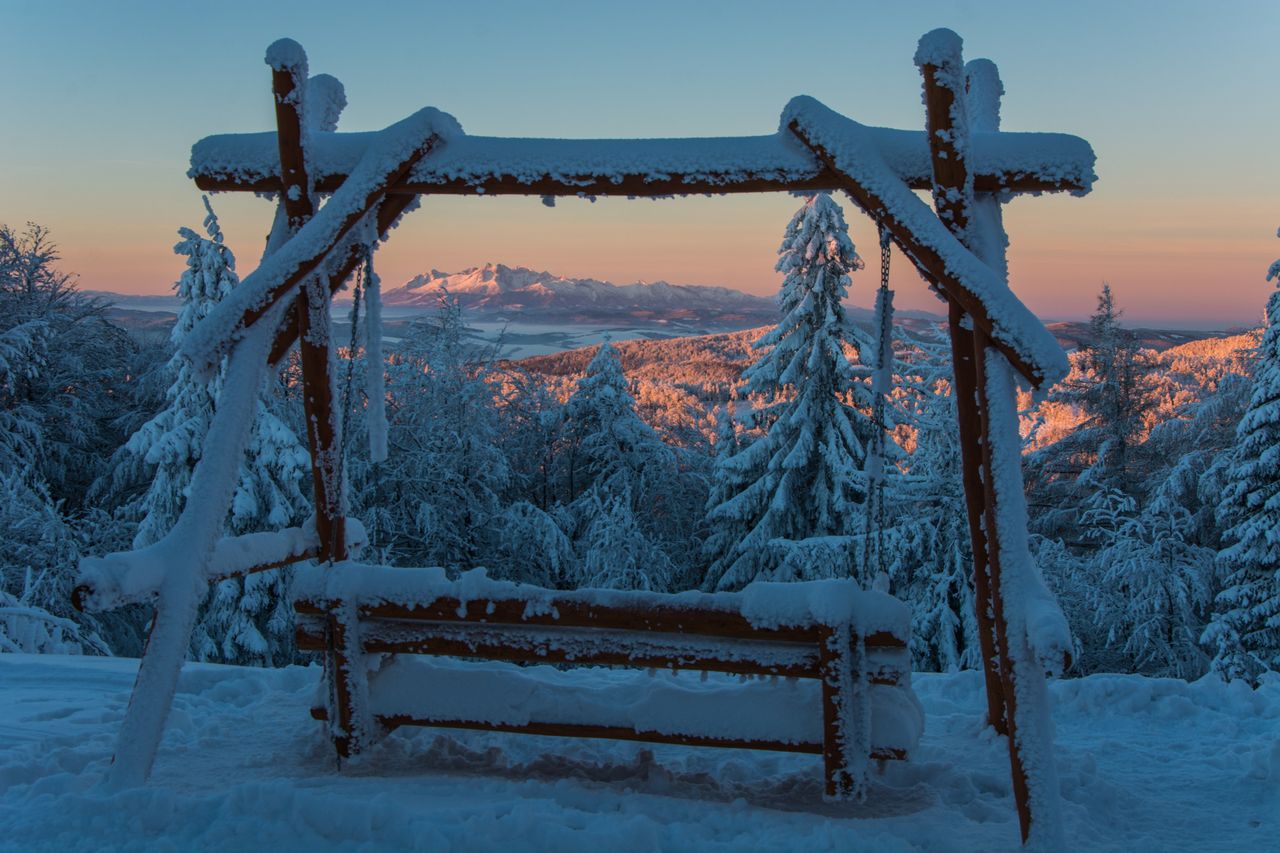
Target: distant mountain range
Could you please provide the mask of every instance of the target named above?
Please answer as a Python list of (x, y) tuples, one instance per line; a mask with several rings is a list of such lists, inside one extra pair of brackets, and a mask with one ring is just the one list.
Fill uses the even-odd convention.
[(618, 285), (590, 278), (571, 278), (525, 268), (492, 263), (454, 273), (432, 270), (383, 295), (385, 305), (396, 307), (436, 306), (444, 293), (457, 298), (470, 317), (480, 321), (500, 319), (524, 322), (553, 322), (558, 324), (609, 323), (632, 325), (639, 323), (673, 323), (721, 328), (744, 328), (776, 321), (778, 312), (776, 300), (723, 287), (680, 285), (661, 282)]
[[(559, 351), (596, 343), (607, 334), (618, 340), (637, 338), (672, 338), (773, 326), (779, 319), (776, 300), (725, 287), (671, 284), (664, 281), (618, 285), (597, 279), (568, 277), (518, 266), (490, 263), (451, 274), (436, 270), (416, 276), (402, 286), (384, 292), (384, 334), (393, 339), (408, 335), (413, 317), (435, 310), (445, 292), (459, 300), (478, 340), (499, 336), (513, 357)], [(83, 291), (112, 305), (109, 314), (118, 325), (153, 334), (164, 332), (175, 316), (179, 301), (172, 295), (129, 295), (100, 291)], [(1201, 339), (1225, 337), (1233, 332), (1136, 328), (1131, 330), (1140, 346), (1160, 350)], [(1066, 350), (1074, 350), (1091, 342), (1088, 321), (1059, 321), (1046, 324)], [(894, 320), (900, 334), (917, 335), (945, 320), (941, 314), (915, 310), (898, 311)], [(869, 331), (873, 315), (870, 309), (849, 305), (848, 316)], [(341, 326), (346, 311), (335, 310), (335, 319)]]

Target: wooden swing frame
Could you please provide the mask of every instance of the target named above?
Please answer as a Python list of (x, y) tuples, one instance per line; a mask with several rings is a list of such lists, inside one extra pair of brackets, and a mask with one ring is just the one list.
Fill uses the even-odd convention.
[[(985, 378), (988, 359), (1004, 358), (1031, 387), (1042, 387), (1047, 370), (1003, 336), (982, 296), (969, 289), (940, 252), (897, 215), (880, 191), (841, 168), (838, 155), (800, 120), (791, 120), (784, 129), (811, 154), (813, 166), (805, 174), (745, 173), (735, 168), (674, 175), (640, 171), (603, 175), (590, 172), (421, 177), (419, 167), (452, 142), (433, 133), (420, 141), (344, 221), (330, 242), (317, 247), (253, 309), (244, 311), (228, 344), (282, 301), (290, 302), (268, 357), (275, 364), (298, 342), (315, 503), (316, 545), (265, 565), (236, 567), (230, 574), (246, 574), (312, 558), (326, 564), (346, 560), (349, 551), (341, 495), (343, 461), (336, 432), (327, 322), (316, 322), (364, 256), (365, 245), (347, 237), (369, 215), (380, 241), (419, 197), (434, 195), (528, 195), (548, 197), (619, 196), (652, 198), (700, 194), (842, 191), (883, 229), (938, 295), (947, 302), (965, 496), (974, 560), (974, 597), (990, 724), (1008, 740), (1014, 793), (1023, 839), (1028, 837), (1033, 819), (1026, 767), (1016, 727), (1013, 657), (1001, 589), (1002, 562), (992, 449), (991, 407)], [(969, 224), (975, 192), (1004, 202), (1016, 194), (1055, 192), (1088, 193), (1092, 178), (1051, 178), (1010, 168), (973, 173), (968, 125), (954, 120), (965, 96), (951, 81), (964, 78), (963, 70), (921, 63), (931, 173), (898, 175), (906, 188), (932, 190), (937, 216), (969, 250)], [(306, 63), (272, 67), (279, 173), (273, 175), (191, 169), (196, 186), (205, 191), (267, 193), (277, 197), (294, 234), (316, 215), (315, 195), (339, 190), (348, 175), (336, 171), (310, 175), (305, 121)], [(299, 648), (324, 651), (334, 672), (347, 672), (351, 665), (344, 642), (323, 628), (323, 620), (332, 616), (334, 603), (299, 602)], [(487, 656), (521, 660), (519, 643), (509, 639), (496, 644)], [(644, 612), (611, 616), (635, 627), (653, 622)], [(679, 619), (680, 631), (716, 615), (690, 612)], [(425, 650), (426, 645), (386, 640), (386, 651)], [(411, 618), (413, 613), (392, 607), (392, 612), (363, 614), (369, 618)], [(648, 664), (698, 667), (658, 656)], [(338, 714), (350, 714), (350, 700), (338, 695)], [(602, 652), (601, 662), (624, 661), (622, 653)], [(902, 638), (881, 637), (881, 645), (902, 646)], [(476, 645), (462, 642), (450, 647), (475, 653)], [(82, 587), (76, 590), (77, 604), (93, 592)], [(547, 647), (528, 654), (546, 660)], [(594, 736), (626, 737), (624, 733), (597, 732)], [(736, 636), (756, 636), (740, 625)], [(745, 672), (770, 672), (765, 664)], [(383, 720), (389, 726), (415, 721)]]

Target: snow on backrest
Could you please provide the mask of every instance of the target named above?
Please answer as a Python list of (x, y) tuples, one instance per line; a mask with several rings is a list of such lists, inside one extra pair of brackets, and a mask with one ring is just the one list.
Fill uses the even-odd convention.
[(911, 613), (906, 604), (885, 593), (862, 590), (852, 580), (825, 580), (793, 583), (755, 582), (739, 592), (708, 593), (692, 591), (671, 594), (597, 589), (562, 591), (490, 579), (483, 567), (462, 573), (456, 580), (450, 580), (443, 568), (400, 568), (347, 562), (328, 568), (317, 566), (298, 567), (291, 591), (294, 600), (322, 607), (338, 602), (363, 606), (388, 604), (411, 608), (426, 608), (440, 601), (457, 601), (463, 609), (468, 602), (523, 602), (523, 619), (547, 616), (559, 619), (558, 606), (576, 605), (624, 610), (631, 612), (658, 611), (716, 612), (742, 615), (752, 627), (764, 630), (849, 625), (862, 637), (883, 631), (905, 641), (909, 637)]

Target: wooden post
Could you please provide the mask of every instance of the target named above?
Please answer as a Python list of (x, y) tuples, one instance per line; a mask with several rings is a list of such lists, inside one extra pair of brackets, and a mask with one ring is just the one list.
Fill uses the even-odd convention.
[(963, 485), (974, 565), (972, 576), (976, 622), (986, 690), (988, 721), (999, 734), (1006, 734), (1004, 691), (995, 641), (991, 587), (987, 557), (988, 546), (983, 524), (986, 502), (983, 485), (982, 420), (979, 408), (979, 376), (975, 364), (974, 332), (964, 327), (964, 314), (957, 305), (951, 304), (949, 311), (949, 326), (954, 376), (952, 392), (956, 402)]
[[(293, 318), (298, 335), (303, 382), (303, 400), (312, 470), (318, 561), (331, 563), (347, 558), (344, 510), (342, 503), (342, 456), (336, 429), (330, 347), (329, 291), (316, 273), (301, 278)], [(288, 53), (301, 62), (273, 66), (272, 75), (282, 187), (280, 202), (286, 213), (289, 234), (294, 235), (314, 216), (315, 207), (306, 166), (304, 100), (308, 70), (300, 47)], [(330, 724), (332, 742), (339, 758), (347, 758), (352, 752), (355, 709), (351, 687), (353, 661), (346, 654), (348, 628), (339, 617), (330, 617), (326, 667), (334, 718)]]
[[(342, 485), (342, 458), (337, 436), (330, 359), (329, 293), (322, 283), (313, 275), (304, 278), (299, 287), (296, 316), (303, 381), (303, 400), (311, 458), (316, 528), (319, 544), (318, 559), (327, 562), (345, 560), (347, 555), (341, 491)], [(290, 233), (296, 233), (314, 214), (315, 208), (307, 172), (304, 144), (304, 101), (307, 73), (305, 59), (301, 65), (273, 66), (272, 73), (282, 185), (281, 203), (285, 209)]]
[[(982, 375), (975, 370), (973, 329), (965, 328), (963, 308), (950, 301), (949, 322), (963, 482), (974, 563), (974, 604), (987, 694), (988, 720), (999, 734), (1007, 734), (1003, 689), (993, 629), (993, 602), (988, 556), (990, 546), (982, 522), (986, 507), (980, 446), (984, 435), (977, 391), (983, 382)], [(965, 109), (964, 103), (957, 104), (957, 93), (938, 83), (939, 69), (929, 64), (920, 68), (925, 81), (926, 125), (934, 175), (933, 197), (939, 217), (960, 240), (967, 243), (969, 218), (968, 201), (972, 192), (964, 145), (967, 128), (956, 128), (953, 121), (954, 109)]]
[[(855, 654), (854, 644), (863, 642), (855, 638), (850, 625), (821, 627), (819, 643), (819, 675), (821, 687), (823, 723), (822, 751), (824, 764), (825, 796), (832, 799), (847, 800), (859, 796), (865, 780), (857, 768), (864, 768), (870, 752), (867, 712), (868, 688), (864, 668), (854, 666)], [(856, 656), (859, 661), (865, 657), (860, 647)]]
[[(992, 456), (986, 361), (992, 342), (985, 329), (976, 328), (966, 336), (958, 306), (952, 302), (951, 317), (952, 345), (955, 361), (957, 403), (969, 524), (975, 547), (975, 603), (980, 631), (987, 638), (982, 641), (989, 713), (993, 725), (1006, 736), (1010, 758), (1013, 789), (1023, 843), (1029, 838), (1032, 821), (1027, 776), (1017, 736), (1013, 662), (1010, 653), (1001, 584), (1001, 550)], [(953, 58), (954, 66), (940, 67), (926, 63), (921, 65), (926, 109), (926, 128), (934, 169), (934, 197), (939, 217), (966, 246), (973, 249), (969, 223), (973, 192), (964, 157), (969, 145), (965, 93), (952, 86), (963, 81), (964, 74), (958, 53)], [(963, 357), (966, 342), (971, 345), (972, 361)], [(994, 629), (993, 635), (982, 625), (987, 620)], [(987, 657), (988, 643), (992, 642), (994, 655)], [(981, 580), (987, 579), (984, 601)], [(976, 436), (973, 421), (975, 411), (978, 418)], [(1002, 716), (994, 716), (996, 707), (1002, 708)], [(973, 470), (974, 456), (978, 457), (977, 471)]]
[(996, 533), (987, 537), (987, 556), (991, 613), (994, 631), (996, 657), (999, 663), (998, 673), (1004, 701), (1005, 734), (1010, 758), (1012, 784), (1023, 843), (1028, 840), (1032, 821), (1027, 774), (1017, 733), (1016, 694), (1013, 682), (1015, 674), (1001, 587), (1001, 556), (997, 510), (997, 497), (994, 485), (989, 401), (987, 391), (987, 362), (989, 343), (984, 333), (978, 332), (973, 335), (974, 366), (978, 379), (977, 409), (981, 419), (981, 471), (985, 501), (983, 521), (986, 531)]

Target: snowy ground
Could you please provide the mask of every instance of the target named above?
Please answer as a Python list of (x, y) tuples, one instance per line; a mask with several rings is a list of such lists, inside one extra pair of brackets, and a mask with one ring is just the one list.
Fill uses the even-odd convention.
[[(867, 803), (847, 808), (822, 804), (817, 757), (408, 729), (391, 737), (368, 762), (338, 772), (327, 744), (306, 713), (320, 673), (316, 667), (270, 671), (188, 664), (150, 786), (107, 796), (93, 790), (109, 758), (136, 668), (135, 660), (0, 654), (0, 849), (511, 850), (987, 850), (1015, 849), (1017, 836), (1004, 745), (981, 726), (981, 684), (979, 675), (916, 676), (916, 688), (928, 712), (925, 740), (912, 763), (892, 763)], [(1254, 693), (1243, 686), (1096, 675), (1054, 684), (1059, 758), (1069, 846), (1077, 850), (1276, 850), (1280, 833), (1280, 679)]]

